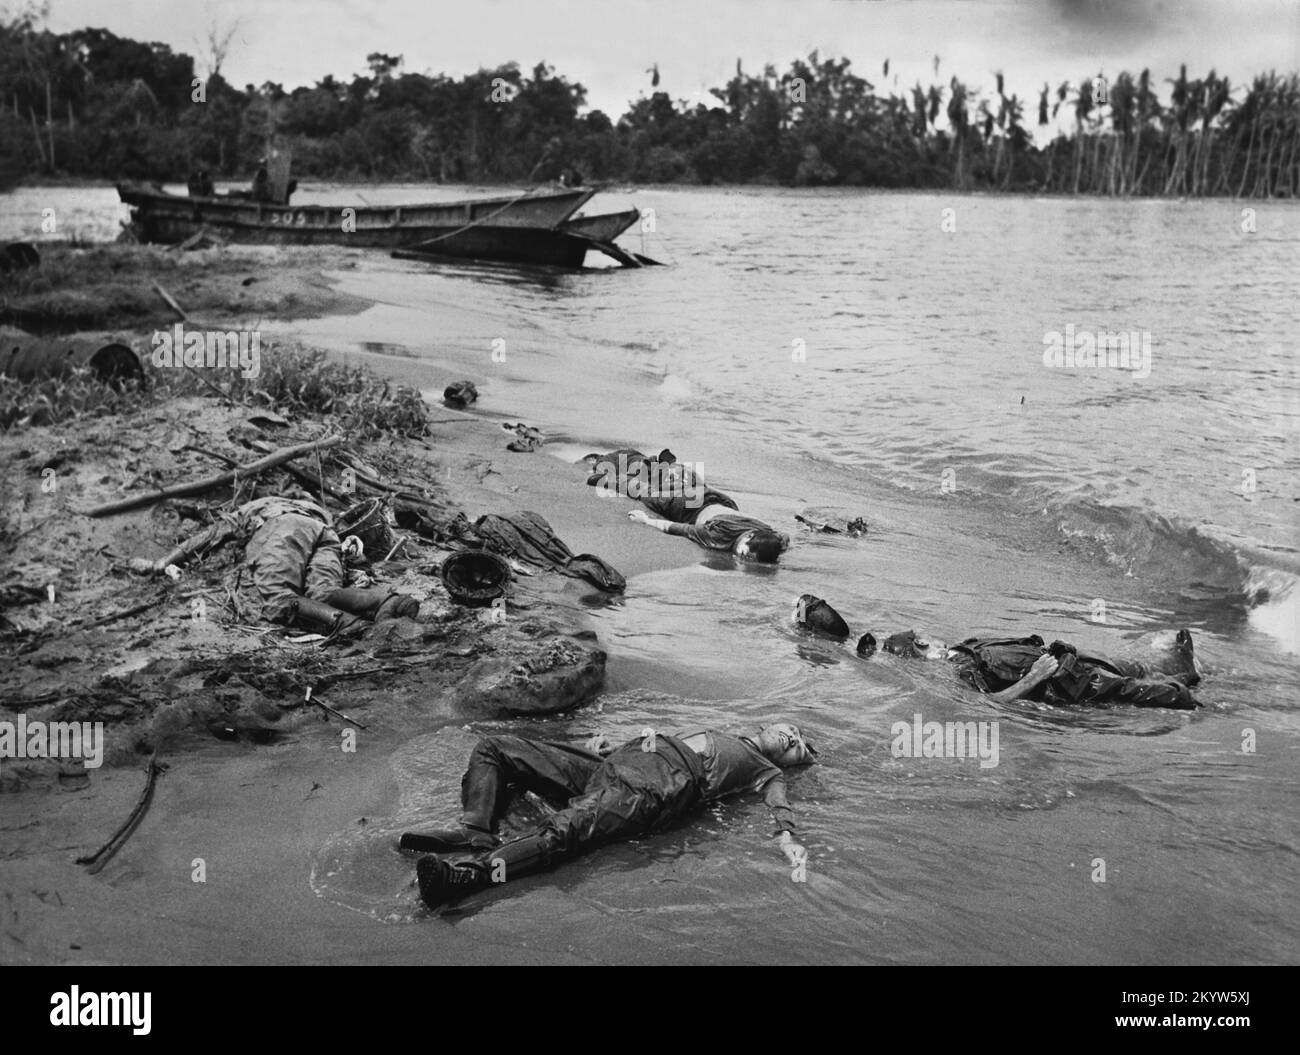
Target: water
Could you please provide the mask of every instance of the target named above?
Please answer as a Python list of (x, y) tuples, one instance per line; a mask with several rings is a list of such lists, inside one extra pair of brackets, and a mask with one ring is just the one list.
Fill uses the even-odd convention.
[[(445, 384), (448, 364), (481, 354), (485, 412), (527, 416), (565, 457), (629, 444), (703, 462), (708, 480), (797, 539), (778, 569), (745, 568), (702, 553), (691, 566), (635, 577), (622, 601), (589, 612), (611, 656), (607, 695), (546, 733), (750, 726), (782, 714), (802, 723), (822, 749), (822, 763), (792, 777), (791, 791), (811, 856), (804, 885), (763, 838), (769, 823), (760, 803), (727, 803), (690, 828), (613, 851), (474, 906), (459, 920), (587, 958), (768, 962), (1296, 962), (1300, 938), (1292, 905), (1297, 873), (1297, 607), (1300, 393), (1294, 348), (1300, 217), (1293, 205), (1254, 203), (1256, 233), (1243, 233), (1241, 202), (1127, 202), (820, 191), (659, 189), (600, 196), (598, 206), (654, 208), (643, 249), (674, 267), (574, 275), (451, 266), (433, 269), (368, 253), (338, 280), (383, 302), (359, 317), (306, 324), (307, 336), (337, 349), (384, 348), (429, 360), (429, 387)], [(792, 600), (805, 591), (828, 598), (857, 632), (919, 628), (944, 636), (1032, 631), (1110, 652), (1143, 629), (1189, 626), (1207, 675), (1196, 714), (1119, 709), (1074, 715), (1022, 705), (995, 707), (955, 682), (947, 668), (880, 656), (863, 663), (842, 646), (806, 639), (788, 623)], [(344, 833), (320, 852), (312, 880), (323, 897), (398, 924), (424, 918), (410, 903), (410, 866), (386, 847), (383, 823), (364, 838)], [(389, 830), (451, 821), (470, 731), (436, 730), (399, 748), (391, 763), (405, 796)], [(1000, 763), (892, 757), (891, 726), (920, 712), (928, 720), (999, 721)], [(1148, 333), (1151, 373), (1045, 367), (1044, 334), (1065, 329)], [(808, 535), (792, 519), (806, 505), (835, 507), (872, 523), (865, 540)], [(112, 192), (26, 192), (18, 198), (30, 225), (34, 198), (74, 194), (91, 229), (111, 228)], [(365, 188), (374, 203), (434, 196), (426, 187)], [(314, 188), (303, 200), (349, 200), (346, 188)], [(506, 362), (491, 363), (492, 341), (505, 341)], [(955, 209), (956, 232), (940, 230), (946, 208)]]

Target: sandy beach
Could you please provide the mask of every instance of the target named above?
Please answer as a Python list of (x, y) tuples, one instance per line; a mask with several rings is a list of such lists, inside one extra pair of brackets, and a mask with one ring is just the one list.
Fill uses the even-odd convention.
[[(125, 818), (144, 784), (138, 749), (109, 751), (112, 764), (71, 781), (50, 767), (18, 770), (6, 761), (8, 786), (3, 796), (5, 907), (3, 961), (11, 963), (566, 962), (564, 941), (528, 948), (489, 927), (387, 928), (315, 895), (309, 880), (313, 855), (338, 830), (365, 825), (367, 816), (392, 814), (396, 790), (389, 756), (413, 735), (445, 729), (462, 757), (474, 740), (460, 729), (467, 717), (435, 694), (370, 685), (330, 697), (367, 726), (352, 753), (339, 750), (340, 723), (301, 711), (282, 724), (275, 744), (223, 743), (192, 729), (170, 739), (158, 759), (167, 765), (144, 820), (102, 874), (92, 877), (72, 859), (93, 849)], [(430, 406), (432, 425), (427, 439), (441, 497), (472, 520), (483, 513), (531, 510), (541, 513), (575, 552), (596, 553), (629, 577), (694, 561), (692, 549), (655, 532), (631, 530), (622, 501), (600, 501), (583, 483), (585, 469), (547, 452), (512, 453), (500, 421), (526, 417), (526, 407), (503, 406), (485, 398), (480, 413)], [(235, 265), (260, 268), (258, 312), (293, 305), (290, 314), (339, 315), (370, 307), (354, 295), (337, 294), (308, 260), (258, 252)], [(382, 353), (349, 357), (394, 382), (425, 389), (475, 375), (476, 363), (448, 340), (436, 366)], [(182, 260), (183, 281), (172, 283), (178, 298), (216, 325), (247, 319), (248, 306), (230, 302), (230, 262), (209, 282)], [(526, 582), (532, 600), (581, 626), (586, 607), (610, 602), (585, 583), (544, 572)], [(262, 321), (265, 335), (296, 337), (292, 320)], [(30, 429), (22, 443), (39, 449), (56, 430)], [(197, 860), (203, 861), (204, 882), (194, 881)], [(438, 664), (438, 650), (430, 645), (429, 665)], [(119, 656), (96, 656), (105, 667)], [(131, 343), (148, 348), (141, 333)]]

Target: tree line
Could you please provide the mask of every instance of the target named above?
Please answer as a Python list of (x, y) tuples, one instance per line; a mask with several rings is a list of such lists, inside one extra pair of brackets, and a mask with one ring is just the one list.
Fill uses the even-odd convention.
[(513, 62), (458, 78), (405, 71), (401, 55), (370, 54), (367, 73), (288, 90), (276, 83), (234, 87), (220, 73), (231, 35), (209, 34), (206, 68), (199, 73), (194, 57), (90, 27), (59, 35), (42, 27), (44, 10), (32, 7), (0, 23), (0, 186), (55, 176), (182, 181), (199, 169), (219, 178), (247, 178), (272, 137), (291, 146), (298, 178), (536, 183), (578, 172), (589, 181), (818, 185), (1112, 195), (1216, 195), (1295, 198), (1300, 190), (1300, 75), (1270, 72), (1236, 87), (1214, 72), (1192, 80), (1183, 66), (1178, 77), (1158, 85), (1146, 70), (1044, 85), (1035, 100), (1006, 93), (1001, 72), (984, 91), (953, 76), (926, 84), (881, 93), (844, 58), (796, 58), (785, 72), (737, 70), (707, 103), (676, 100), (659, 88), (658, 67), (647, 70), (651, 87), (615, 119), (586, 107), (586, 89), (542, 62), (526, 72)]

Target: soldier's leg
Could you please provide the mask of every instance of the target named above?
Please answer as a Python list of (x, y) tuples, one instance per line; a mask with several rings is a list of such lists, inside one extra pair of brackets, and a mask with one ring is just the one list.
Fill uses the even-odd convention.
[(485, 737), (474, 748), (462, 781), (462, 798), (465, 825), (490, 832), (506, 809), (510, 787), (533, 791), (547, 800), (566, 802), (583, 793), (592, 777), (604, 764), (601, 757), (575, 744), (532, 740), (516, 736)]
[(462, 782), (463, 819), (461, 827), (403, 834), (398, 845), (404, 849), (433, 853), (449, 853), (464, 850), (485, 850), (496, 846), (495, 826), (508, 807), (512, 788), (524, 789), (556, 802), (566, 802), (583, 793), (591, 776), (603, 765), (601, 757), (572, 744), (528, 740), (518, 736), (498, 736), (481, 739), (472, 752)]
[(1093, 674), (1084, 703), (1124, 703), (1136, 706), (1191, 710), (1201, 706), (1187, 685), (1173, 678), (1131, 678), (1115, 676), (1103, 671), (1098, 671)]
[(689, 749), (669, 737), (662, 737), (656, 752), (643, 752), (638, 744), (627, 745), (602, 763), (591, 776), (586, 791), (528, 835), (475, 855), (469, 860), (453, 862), (432, 855), (419, 861), (417, 872), (422, 898), (431, 908), (479, 890), (547, 869), (563, 860), (617, 840), (635, 837), (669, 824), (694, 808), (701, 800), (699, 776), (684, 760)]

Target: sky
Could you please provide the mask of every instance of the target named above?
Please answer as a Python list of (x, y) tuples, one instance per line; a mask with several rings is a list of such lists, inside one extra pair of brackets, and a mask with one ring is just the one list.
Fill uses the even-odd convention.
[[(344, 80), (367, 69), (366, 54), (377, 51), (404, 56), (405, 71), (461, 75), (514, 60), (527, 70), (541, 60), (588, 90), (588, 105), (618, 117), (637, 96), (652, 92), (649, 69), (658, 65), (661, 89), (676, 99), (713, 103), (707, 89), (724, 85), (740, 59), (746, 72), (757, 73), (769, 62), (783, 72), (791, 60), (811, 53), (852, 59), (852, 70), (885, 93), (935, 81), (933, 58), (940, 56), (939, 81), (956, 74), (971, 87), (993, 93), (995, 70), (1005, 71), (1008, 92), (1021, 95), (1029, 117), (1042, 84), (1148, 67), (1158, 81), (1175, 76), (1184, 61), (1192, 78), (1215, 70), (1239, 85), (1262, 71), (1300, 71), (1300, 0), (454, 0), (50, 0), (49, 27), (58, 32), (95, 25), (138, 40), (160, 41), (195, 56), (200, 74), (206, 71), (208, 28), (237, 26), (222, 73), (233, 84), (280, 82), (286, 89), (313, 84), (327, 73)], [(881, 76), (884, 59), (890, 59), (890, 77)], [(17, 0), (0, 0), (0, 8), (13, 9)]]

